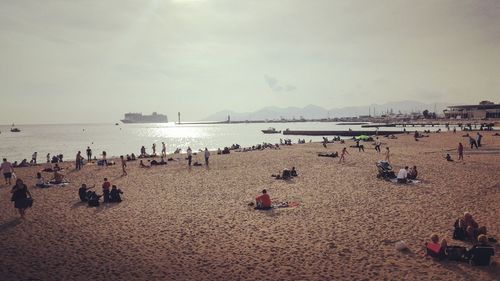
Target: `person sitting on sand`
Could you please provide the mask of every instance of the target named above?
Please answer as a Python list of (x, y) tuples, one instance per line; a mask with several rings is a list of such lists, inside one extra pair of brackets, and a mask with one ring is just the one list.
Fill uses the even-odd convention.
[(453, 162), (453, 159), (452, 159), (450, 154), (448, 153), (445, 157), (445, 159), (449, 162)]
[(488, 244), (488, 239), (486, 235), (482, 234), (478, 236), (478, 244), (474, 245), (465, 255), (469, 260), (471, 265), (480, 266), (489, 266), (491, 261), (491, 257), (494, 256), (494, 248)]
[(151, 166), (145, 165), (143, 162), (143, 160), (140, 160), (139, 167), (142, 168), (151, 168)]
[(36, 178), (36, 182), (35, 186), (38, 187), (42, 188), (46, 188), (50, 186), (51, 185), (46, 182), (45, 181), (40, 172), (38, 172)]
[(63, 173), (58, 170), (56, 170), (54, 169), (53, 179), (49, 182), (52, 184), (61, 184), (66, 182), (65, 176), (64, 173)]
[(456, 220), (454, 224), (454, 228), (453, 238), (459, 240), (464, 240), (468, 239), (471, 241), (476, 241), (477, 237), (482, 234), (487, 235), (487, 230), (485, 226), (479, 227), (478, 223), (474, 220), (472, 216), (469, 212), (465, 212), (463, 217)]
[(408, 179), (415, 180), (417, 178), (418, 174), (417, 168), (416, 166), (412, 166), (414, 167), (410, 168), (407, 176)]
[(109, 202), (111, 202), (118, 203), (122, 201), (120, 194), (124, 194), (123, 193), (120, 188), (119, 190), (116, 185), (113, 185), (110, 194), (110, 198)]
[(426, 243), (426, 255), (433, 257), (442, 259), (445, 257), (446, 253), (445, 253), (447, 245), (447, 241), (443, 238), (440, 242), (437, 234), (432, 234), (430, 238), (431, 241)]
[(267, 210), (271, 209), (271, 200), (265, 188), (262, 192), (262, 195), (256, 197), (256, 205), (255, 209), (262, 210)]
[(298, 175), (297, 171), (296, 171), (295, 167), (292, 167), (291, 174), (292, 177), (297, 177)]
[(88, 206), (93, 207), (98, 207), (99, 205), (99, 200), (102, 195), (96, 195), (98, 194), (94, 191), (91, 191), (88, 195)]
[(87, 202), (91, 193), (90, 189), (94, 188), (95, 186), (95, 185), (91, 187), (87, 187), (87, 185), (86, 184), (82, 184), (78, 191), (79, 197), (82, 203), (83, 202)]
[(397, 182), (399, 183), (406, 184), (408, 179), (408, 166), (403, 167), (405, 168), (400, 169), (397, 176)]
[(62, 169), (56, 162), (53, 168), (53, 171), (61, 171)]

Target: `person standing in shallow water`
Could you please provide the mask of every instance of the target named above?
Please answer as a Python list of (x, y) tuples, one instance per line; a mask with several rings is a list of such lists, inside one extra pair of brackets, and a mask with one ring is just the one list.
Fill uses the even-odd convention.
[(26, 209), (31, 206), (30, 205), (30, 201), (28, 198), (32, 199), (32, 196), (29, 191), (27, 187), (23, 182), (21, 179), (17, 179), (16, 182), (11, 191), (11, 193), (13, 193), (12, 197), (12, 201), (14, 201), (14, 207), (19, 210), (18, 211), (22, 219), (23, 217), (24, 219)]
[(164, 157), (166, 157), (166, 146), (165, 142), (162, 142), (162, 148), (161, 155)]
[(152, 146), (152, 151), (153, 151), (152, 155), (156, 155), (156, 145), (154, 142)]

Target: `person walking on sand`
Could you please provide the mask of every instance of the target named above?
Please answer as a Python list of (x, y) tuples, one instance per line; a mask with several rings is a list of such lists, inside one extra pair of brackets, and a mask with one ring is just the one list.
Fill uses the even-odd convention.
[(385, 161), (389, 163), (390, 163), (390, 151), (389, 147), (386, 147), (385, 157)]
[(8, 162), (6, 158), (3, 158), (3, 162), (0, 166), (0, 170), (1, 170), (4, 176), (6, 186), (7, 185), (11, 185), (11, 179), (14, 172), (14, 170), (13, 165), (9, 162)]
[(188, 145), (187, 153), (188, 159), (188, 163), (189, 167), (191, 167), (192, 157), (192, 151), (190, 147)]
[(376, 141), (375, 142), (375, 150), (378, 152), (376, 153), (380, 153), (381, 152), (380, 147), (381, 144), (377, 137)]
[(209, 166), (209, 161), (210, 153), (206, 147), (205, 150), (204, 154), (205, 158), (205, 162), (206, 166)]
[(156, 145), (154, 142), (152, 145), (152, 151), (153, 151), (152, 155), (156, 155)]
[(87, 160), (90, 164), (92, 156), (92, 151), (90, 147), (88, 146), (86, 150)]
[(481, 147), (481, 145), (482, 135), (478, 132), (477, 131), (476, 139), (477, 147)]
[(469, 137), (469, 142), (471, 149), (473, 149), (475, 145), (476, 149), (478, 149), (478, 146), (476, 140), (470, 136)]
[(122, 171), (122, 176), (126, 176), (127, 175), (126, 168), (127, 167), (126, 162), (123, 155), (120, 156), (121, 161)]
[(464, 150), (462, 143), (459, 143), (457, 150), (458, 152), (458, 160), (463, 160), (463, 148)]
[(78, 151), (77, 156), (76, 154), (75, 164), (76, 166), (76, 170), (81, 170), (82, 166), (83, 157), (81, 155), (81, 151)]
[(162, 142), (162, 148), (161, 155), (164, 157), (168, 156), (166, 154), (166, 146), (165, 142)]
[(341, 153), (340, 160), (339, 158), (339, 163), (344, 162), (345, 164), (345, 157), (346, 153), (348, 156), (349, 154), (347, 151), (346, 147), (344, 147)]
[(12, 199), (10, 200), (14, 201), (14, 207), (19, 210), (18, 211), (22, 219), (24, 219), (26, 209), (31, 206), (32, 198), (31, 200), (32, 197), (27, 187), (23, 182), (21, 179), (17, 179), (16, 182), (11, 191), (12, 195)]

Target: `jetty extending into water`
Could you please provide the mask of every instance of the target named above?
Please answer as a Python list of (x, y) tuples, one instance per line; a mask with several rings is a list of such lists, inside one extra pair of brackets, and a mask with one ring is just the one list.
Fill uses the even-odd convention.
[(403, 131), (365, 131), (355, 130), (357, 131), (349, 130), (337, 130), (333, 131), (313, 130), (284, 130), (282, 135), (296, 135), (319, 136), (343, 136), (352, 137), (362, 135), (388, 135), (399, 134), (406, 133)]

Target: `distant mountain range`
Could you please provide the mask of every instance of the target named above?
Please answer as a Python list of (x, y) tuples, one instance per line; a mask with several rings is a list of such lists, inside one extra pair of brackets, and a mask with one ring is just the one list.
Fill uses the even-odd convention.
[(283, 108), (271, 106), (263, 108), (257, 111), (241, 113), (228, 110), (221, 111), (207, 117), (203, 121), (220, 121), (227, 120), (228, 114), (232, 121), (259, 120), (270, 120), (283, 118), (290, 119), (294, 118), (299, 119), (302, 117), (308, 119), (316, 119), (342, 117), (352, 117), (369, 114), (374, 115), (374, 109), (377, 116), (387, 112), (402, 113), (421, 112), (426, 109), (433, 113), (435, 109), (439, 115), (445, 108), (454, 104), (444, 103), (436, 103), (428, 104), (415, 101), (402, 101), (400, 102), (391, 102), (383, 104), (375, 104), (363, 106), (357, 106), (327, 109), (322, 107), (313, 105), (308, 105), (302, 108), (298, 107), (289, 107)]

